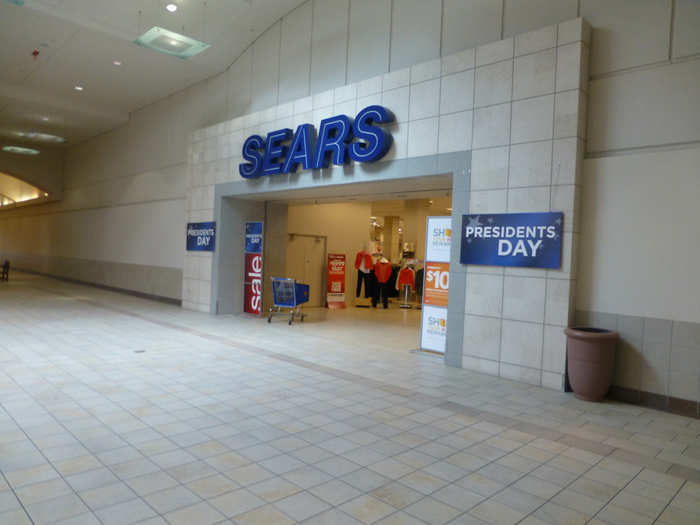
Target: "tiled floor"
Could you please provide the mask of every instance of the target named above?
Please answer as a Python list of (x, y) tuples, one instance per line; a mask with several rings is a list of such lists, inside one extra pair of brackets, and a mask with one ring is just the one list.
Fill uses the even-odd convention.
[(545, 524), (676, 525), (700, 523), (700, 421), (622, 404), (587, 404), (568, 395), (444, 366), (439, 358), (407, 351), (416, 344), (417, 311), (342, 311), (328, 321), (317, 311), (303, 325), (204, 315), (149, 301), (37, 277), (13, 274), (13, 282), (0, 285), (0, 524), (166, 524), (177, 525), (306, 523), (311, 524)]

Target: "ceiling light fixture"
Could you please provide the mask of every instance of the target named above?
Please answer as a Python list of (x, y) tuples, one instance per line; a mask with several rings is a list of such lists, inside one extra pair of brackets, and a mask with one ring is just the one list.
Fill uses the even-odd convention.
[(40, 153), (39, 150), (17, 146), (6, 146), (2, 148), (3, 153), (4, 152), (23, 155), (37, 155)]
[(113, 65), (117, 66), (121, 66), (122, 64), (123, 63), (119, 60), (114, 60), (113, 63)]
[(209, 48), (210, 44), (205, 43), (175, 32), (156, 26), (154, 26), (136, 39), (135, 43), (144, 47), (163, 53), (185, 59), (196, 55)]
[(80, 85), (76, 85), (74, 88), (74, 90), (79, 91), (83, 91), (84, 89), (84, 87)]
[(49, 117), (44, 116), (40, 118), (42, 119), (41, 120), (45, 122), (49, 121)]
[(173, 3), (170, 3), (166, 5), (166, 10), (170, 12), (171, 13), (173, 13), (177, 11), (178, 7), (177, 5)]
[(68, 141), (63, 137), (58, 136), (50, 134), (38, 132), (21, 132), (15, 132), (14, 134), (19, 137), (27, 140), (40, 142), (51, 143), (64, 143)]

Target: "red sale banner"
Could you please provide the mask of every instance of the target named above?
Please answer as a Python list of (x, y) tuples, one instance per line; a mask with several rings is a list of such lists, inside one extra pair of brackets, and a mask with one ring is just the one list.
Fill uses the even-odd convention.
[(244, 298), (244, 312), (256, 315), (261, 315), (262, 299), (262, 283), (263, 259), (262, 254), (245, 253)]
[(264, 226), (262, 222), (246, 222), (245, 227), (244, 252), (245, 256), (244, 293), (244, 312), (260, 316), (262, 309), (263, 269), (263, 234)]
[(327, 300), (328, 308), (333, 309), (341, 309), (346, 308), (345, 297), (345, 283), (346, 261), (345, 254), (328, 254), (328, 271)]

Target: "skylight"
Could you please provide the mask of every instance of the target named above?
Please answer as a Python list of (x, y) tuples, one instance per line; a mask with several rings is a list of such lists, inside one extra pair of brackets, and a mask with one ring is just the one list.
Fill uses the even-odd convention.
[(168, 30), (157, 26), (154, 26), (135, 40), (137, 44), (147, 48), (183, 59), (187, 59), (200, 53), (210, 47), (210, 45), (192, 38)]

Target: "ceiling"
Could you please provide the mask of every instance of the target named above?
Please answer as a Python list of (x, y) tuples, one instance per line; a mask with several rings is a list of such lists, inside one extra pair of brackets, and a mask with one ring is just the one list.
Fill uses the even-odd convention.
[[(124, 124), (131, 112), (224, 70), (259, 36), (271, 25), (306, 0), (25, 0), (23, 6), (17, 6), (10, 0), (0, 0), (0, 144), (20, 142), (15, 135), (20, 131), (38, 131), (68, 138), (68, 146)], [(195, 57), (184, 60), (147, 49), (132, 43), (139, 35), (156, 25), (211, 44), (210, 48)], [(164, 6), (172, 1), (180, 8), (174, 13), (169, 13)], [(73, 88), (79, 84), (85, 87), (81, 93)], [(35, 49), (40, 53), (35, 59), (32, 54)], [(114, 66), (115, 59), (122, 62), (121, 66)]]

